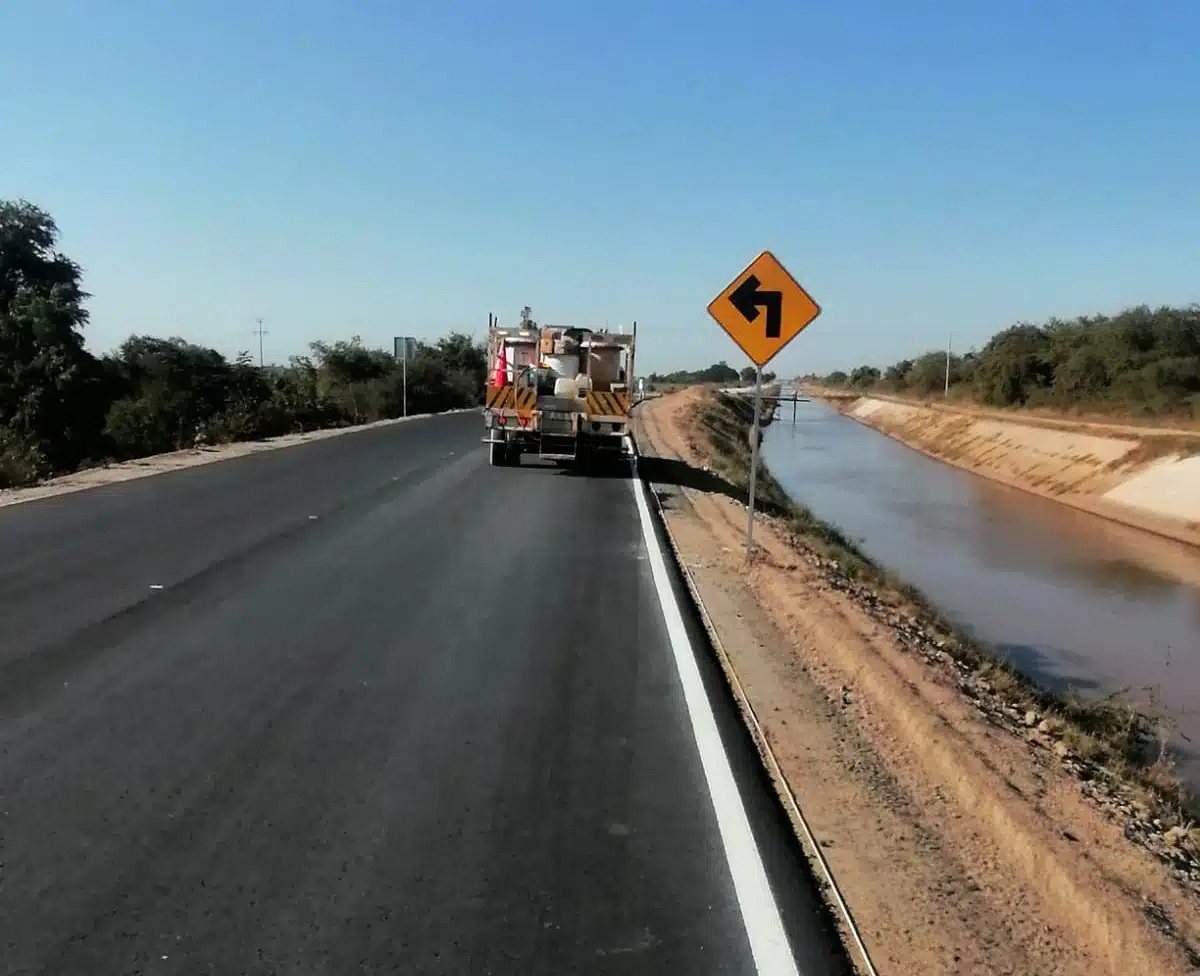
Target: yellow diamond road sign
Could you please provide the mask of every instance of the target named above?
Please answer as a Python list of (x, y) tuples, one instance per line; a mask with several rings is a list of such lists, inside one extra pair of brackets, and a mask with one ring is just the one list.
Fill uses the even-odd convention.
[(763, 251), (708, 307), (709, 313), (758, 367), (762, 368), (822, 312), (819, 306), (770, 251)]

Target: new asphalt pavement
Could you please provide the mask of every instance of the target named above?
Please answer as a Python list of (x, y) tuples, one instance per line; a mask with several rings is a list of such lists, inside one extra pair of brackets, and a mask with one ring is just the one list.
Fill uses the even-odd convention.
[[(489, 468), (477, 413), (430, 418), (0, 509), (0, 973), (19, 974), (683, 973), (832, 973), (849, 971), (782, 816), (706, 654), (697, 663), (725, 756), (705, 752), (662, 601), (679, 599), (677, 579), (664, 588), (633, 481), (626, 477), (580, 477), (551, 467)], [(737, 844), (738, 810), (748, 824), (786, 942), (772, 945), (773, 916), (754, 900), (755, 852)], [(731, 769), (738, 795), (720, 797), (720, 759)]]

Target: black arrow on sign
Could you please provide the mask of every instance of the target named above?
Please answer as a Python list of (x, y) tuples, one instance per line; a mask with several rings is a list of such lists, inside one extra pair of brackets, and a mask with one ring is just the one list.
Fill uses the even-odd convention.
[(745, 279), (730, 296), (729, 301), (748, 322), (753, 322), (758, 318), (760, 306), (766, 308), (767, 314), (765, 334), (767, 338), (779, 338), (781, 334), (782, 304), (782, 292), (760, 289), (761, 282), (753, 273)]

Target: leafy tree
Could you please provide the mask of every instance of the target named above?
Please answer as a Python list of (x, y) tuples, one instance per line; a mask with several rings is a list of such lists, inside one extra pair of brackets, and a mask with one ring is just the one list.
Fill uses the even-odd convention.
[(98, 363), (84, 348), (82, 330), (88, 320), (80, 266), (56, 250), (60, 231), (51, 216), (28, 201), (0, 202), (0, 419), (5, 427), (0, 447), (0, 480), (29, 479), (76, 463), (92, 455), (98, 445), (103, 413), (94, 409), (103, 396), (103, 376)]
[(912, 360), (906, 358), (884, 370), (883, 381), (892, 388), (896, 390), (903, 390), (908, 386), (909, 376), (913, 369), (914, 364)]
[[(81, 332), (88, 319), (80, 267), (56, 250), (59, 230), (50, 216), (30, 203), (0, 201), (0, 487), (23, 483), (107, 458), (129, 458), (205, 444), (257, 438), (398, 416), (404, 409), (404, 370), (389, 351), (366, 347), (360, 339), (311, 343), (311, 356), (293, 357), (287, 365), (258, 368), (247, 351), (229, 361), (217, 351), (179, 339), (136, 334), (99, 360), (85, 350)], [(430, 345), (422, 344), (406, 371), (409, 412), (433, 412), (480, 403), (486, 352), (466, 335), (456, 331)]]
[[(1019, 323), (996, 334), (980, 351), (950, 357), (951, 394), (998, 406), (1048, 406), (1157, 415), (1178, 414), (1200, 417), (1200, 305), (1181, 308), (1137, 306), (1113, 316), (1082, 316), (1073, 320), (1051, 319), (1042, 325)], [(931, 350), (913, 360), (902, 360), (883, 372), (884, 387), (923, 396), (941, 394), (946, 381), (946, 352)], [(848, 377), (840, 371), (822, 379), (830, 385), (863, 387), (869, 375), (861, 367)]]
[(695, 371), (681, 370), (666, 374), (652, 373), (649, 378), (650, 382), (662, 384), (683, 385), (713, 383), (730, 384), (739, 382), (741, 378), (739, 371), (731, 367), (723, 360), (704, 369)]
[(905, 388), (910, 391), (919, 395), (927, 395), (944, 391), (946, 374), (946, 357), (944, 352), (932, 351), (922, 355), (915, 360), (904, 360), (910, 365), (905, 374)]
[(982, 364), (976, 375), (976, 392), (983, 403), (993, 405), (1027, 404), (1038, 392), (1051, 387), (1054, 375), (1054, 364), (1051, 355), (1051, 343), (1045, 330), (1029, 324), (1019, 324), (1001, 332), (990, 341), (981, 353)]
[(866, 365), (861, 365), (853, 370), (850, 375), (849, 382), (852, 387), (863, 389), (867, 389), (873, 386), (879, 381), (881, 374), (879, 369)]

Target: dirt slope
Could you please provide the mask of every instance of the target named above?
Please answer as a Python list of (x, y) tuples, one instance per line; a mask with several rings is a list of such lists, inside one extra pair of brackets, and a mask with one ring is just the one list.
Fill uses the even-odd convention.
[[(1164, 974), (1199, 972), (1200, 921), (1197, 898), (1171, 877), (1158, 859), (1126, 841), (1120, 825), (1084, 799), (1078, 783), (1065, 772), (1052, 740), (1031, 728), (1025, 739), (988, 720), (957, 688), (938, 652), (885, 600), (850, 589), (841, 574), (766, 518), (755, 527), (760, 550), (747, 571), (742, 550), (746, 508), (726, 494), (661, 485), (669, 524), (737, 674), (845, 896), (881, 974)], [(645, 453), (686, 462), (680, 483), (704, 484), (708, 457), (693, 424), (700, 392), (687, 390), (640, 406), (639, 441)]]

